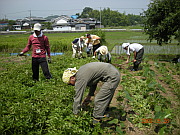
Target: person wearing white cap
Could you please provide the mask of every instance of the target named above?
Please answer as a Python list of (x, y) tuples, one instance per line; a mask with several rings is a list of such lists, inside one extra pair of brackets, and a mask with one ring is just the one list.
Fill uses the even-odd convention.
[(135, 43), (129, 44), (131, 43), (123, 43), (122, 46), (122, 48), (126, 50), (126, 53), (128, 57), (127, 58), (126, 64), (127, 63), (129, 63), (130, 57), (130, 52), (133, 52), (134, 54), (133, 64), (134, 64), (132, 71), (137, 71), (140, 63), (141, 63), (143, 56), (144, 52), (144, 48), (141, 44)]
[(109, 51), (108, 50), (107, 46), (101, 45), (103, 46), (101, 46), (97, 49), (95, 50), (94, 55), (92, 58), (95, 58), (97, 53), (98, 56), (98, 60), (100, 61), (103, 62), (111, 63), (111, 55)]
[(48, 56), (48, 60), (49, 64), (51, 62), (50, 49), (49, 41), (47, 36), (43, 35), (42, 31), (41, 30), (41, 24), (37, 23), (36, 23), (33, 28), (34, 32), (33, 34), (29, 36), (27, 45), (26, 46), (19, 55), (22, 56), (27, 52), (30, 50), (30, 49), (32, 45), (32, 66), (33, 76), (33, 80), (38, 81), (39, 79), (39, 65), (41, 66), (44, 76), (48, 79), (52, 78), (52, 77), (49, 71), (48, 64), (46, 58), (46, 52)]
[[(94, 105), (93, 118), (94, 116), (93, 122), (94, 124), (101, 121), (105, 116), (105, 112), (111, 101), (113, 97), (115, 90), (117, 87), (120, 81), (120, 74), (118, 70), (112, 65), (108, 63), (100, 62), (92, 62), (81, 66), (78, 70), (75, 68), (69, 68), (65, 70), (63, 74), (62, 79), (64, 83), (69, 84), (75, 86), (75, 94), (73, 106), (73, 112), (76, 116), (79, 113), (81, 108), (84, 103), (91, 100), (91, 96), (93, 96), (97, 86), (98, 81), (104, 82), (103, 83), (99, 91), (96, 95), (94, 101)], [(85, 91), (87, 86), (89, 87), (89, 93), (83, 103), (82, 104), (82, 100), (84, 92)]]
[(77, 38), (72, 41), (72, 49), (73, 51), (72, 58), (75, 58), (76, 56), (77, 54), (79, 59), (80, 58), (82, 57), (82, 49), (84, 45), (84, 41), (85, 37), (83, 36), (79, 37), (81, 38)]

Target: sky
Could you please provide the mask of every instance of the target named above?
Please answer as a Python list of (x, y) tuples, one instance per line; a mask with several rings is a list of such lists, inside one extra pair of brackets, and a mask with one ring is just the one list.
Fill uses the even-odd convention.
[(114, 11), (117, 11), (121, 13), (132, 14), (139, 15), (143, 10), (147, 10), (149, 4), (151, 0), (0, 0), (0, 19), (7, 19), (11, 20), (22, 19), (26, 17), (34, 16), (39, 17), (46, 17), (54, 15), (67, 15), (69, 16), (74, 15), (77, 13), (82, 13), (84, 8), (86, 7), (90, 7), (94, 10), (101, 10), (105, 8), (109, 8)]

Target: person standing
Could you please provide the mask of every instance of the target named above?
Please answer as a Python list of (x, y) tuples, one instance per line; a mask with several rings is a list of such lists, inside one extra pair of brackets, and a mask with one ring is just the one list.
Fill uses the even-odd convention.
[(51, 62), (50, 49), (49, 41), (47, 36), (43, 35), (41, 28), (41, 24), (37, 23), (35, 23), (33, 28), (34, 32), (33, 34), (29, 36), (28, 42), (26, 46), (19, 55), (22, 56), (27, 52), (30, 50), (30, 49), (32, 45), (32, 64), (33, 80), (38, 81), (39, 79), (39, 65), (41, 66), (44, 76), (48, 79), (52, 78), (52, 77), (49, 71), (48, 64), (46, 58), (46, 52), (48, 56), (48, 60), (49, 64)]
[(73, 51), (72, 58), (75, 58), (76, 56), (77, 54), (80, 59), (82, 56), (82, 51), (84, 44), (84, 38), (86, 37), (82, 36), (79, 38), (77, 38), (72, 41), (72, 49)]
[(128, 57), (127, 58), (126, 64), (127, 63), (129, 63), (130, 57), (130, 52), (133, 52), (134, 54), (133, 64), (134, 64), (132, 71), (137, 71), (140, 64), (142, 60), (144, 53), (144, 48), (141, 44), (135, 43), (129, 44), (131, 43), (123, 43), (122, 46), (122, 48), (126, 50), (126, 53)]
[(85, 41), (86, 48), (86, 52), (88, 57), (93, 56), (92, 51), (93, 53), (93, 47), (92, 42), (87, 41), (89, 40), (88, 37)]
[(98, 93), (96, 95), (94, 101), (94, 108), (93, 115), (94, 119), (93, 120), (93, 124), (95, 124), (101, 121), (103, 119), (102, 118), (106, 117), (105, 112), (111, 101), (113, 97), (115, 90), (117, 87), (120, 81), (120, 74), (118, 70), (112, 65), (108, 63), (100, 62), (92, 62), (81, 66), (78, 71), (76, 68), (69, 68), (65, 70), (63, 74), (62, 79), (64, 83), (69, 84), (75, 86), (75, 94), (73, 106), (73, 112), (76, 116), (77, 115), (82, 107), (82, 100), (84, 92), (87, 86), (89, 87), (89, 93), (84, 101), (90, 100), (92, 95), (93, 97), (97, 86), (97, 84), (100, 80), (103, 84), (100, 89)]
[(87, 48), (89, 44), (92, 43), (93, 47), (93, 55), (94, 57), (94, 53), (96, 49), (97, 49), (101, 46), (100, 41), (101, 38), (100, 37), (96, 35), (86, 34), (87, 39), (88, 37), (87, 44)]

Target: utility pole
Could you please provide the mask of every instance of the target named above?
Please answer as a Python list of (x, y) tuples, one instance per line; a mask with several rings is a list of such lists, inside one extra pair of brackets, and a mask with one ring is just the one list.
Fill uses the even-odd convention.
[(31, 25), (31, 10), (29, 10), (30, 14), (30, 18), (29, 16), (30, 20), (30, 30), (32, 26)]
[(101, 6), (100, 9), (100, 30), (101, 28), (101, 19), (102, 21), (101, 14)]

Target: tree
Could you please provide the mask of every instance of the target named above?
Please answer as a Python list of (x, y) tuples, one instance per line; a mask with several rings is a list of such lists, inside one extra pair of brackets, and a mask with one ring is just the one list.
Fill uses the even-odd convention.
[(124, 13), (119, 13), (118, 11), (114, 11), (109, 8), (104, 8), (101, 12), (98, 10), (93, 10), (93, 9), (89, 7), (85, 7), (83, 10), (83, 11), (79, 17), (80, 18), (94, 18), (98, 20), (100, 20), (100, 14), (101, 16), (101, 21), (102, 25), (104, 25), (106, 27), (123, 26), (134, 25), (142, 22), (142, 17), (139, 15), (133, 15), (131, 14), (127, 15)]
[(162, 45), (162, 43), (166, 43), (171, 42), (172, 38), (175, 37), (180, 43), (180, 0), (152, 0), (150, 4), (148, 6), (148, 10), (143, 12), (143, 14), (145, 18), (144, 26), (145, 34), (149, 35), (149, 40), (152, 41), (153, 39), (157, 40), (157, 44)]
[(139, 15), (128, 14), (127, 16), (129, 24), (128, 22), (128, 25), (130, 25), (133, 26), (131, 25), (143, 24), (142, 19), (143, 18)]
[(83, 10), (82, 14), (81, 14), (80, 18), (85, 18), (89, 17), (89, 13), (93, 11), (93, 9), (89, 7), (85, 7)]

